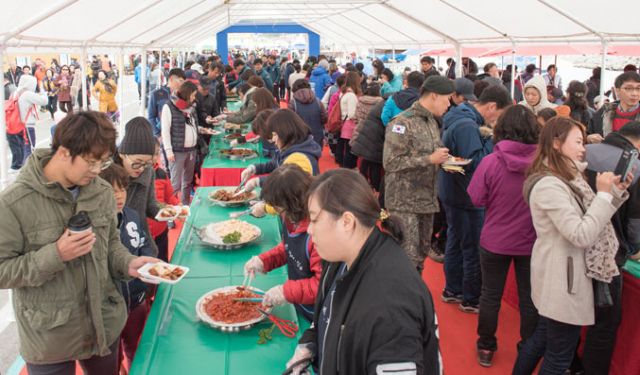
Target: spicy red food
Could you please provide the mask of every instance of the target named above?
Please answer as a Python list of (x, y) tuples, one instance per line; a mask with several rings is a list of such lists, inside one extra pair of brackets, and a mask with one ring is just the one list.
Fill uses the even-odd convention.
[(212, 197), (218, 201), (227, 202), (240, 202), (245, 201), (249, 199), (253, 196), (253, 192), (245, 192), (238, 195), (234, 197), (232, 197), (237, 191), (231, 193), (224, 190), (220, 190)]
[(235, 301), (234, 298), (261, 298), (261, 296), (247, 291), (239, 290), (232, 290), (234, 291), (215, 294), (205, 300), (204, 307), (205, 311), (214, 321), (229, 324), (234, 324), (249, 321), (258, 318), (262, 315), (256, 308), (260, 308), (261, 302)]

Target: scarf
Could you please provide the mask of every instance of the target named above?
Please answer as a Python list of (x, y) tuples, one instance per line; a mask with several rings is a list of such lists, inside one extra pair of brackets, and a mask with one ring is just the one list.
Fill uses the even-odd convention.
[[(609, 220), (594, 243), (585, 250), (586, 276), (603, 282), (610, 283), (613, 277), (619, 275), (618, 268), (615, 261), (615, 257), (618, 250), (619, 244), (611, 221)], [(529, 204), (529, 195), (532, 190), (534, 185), (542, 178), (548, 176), (552, 176), (559, 179), (569, 187), (573, 196), (579, 204), (585, 215), (596, 196), (594, 192), (582, 176), (582, 172), (586, 169), (587, 163), (579, 162), (574, 161), (578, 172), (573, 180), (569, 181), (548, 172), (543, 172), (537, 173), (529, 177), (525, 183), (524, 189), (525, 193), (525, 199)]]
[(171, 95), (170, 99), (175, 106), (182, 111), (183, 114), (186, 118), (186, 124), (191, 126), (195, 126), (195, 117), (194, 115), (196, 103), (195, 101), (189, 105), (188, 103), (177, 96), (177, 92), (174, 91)]

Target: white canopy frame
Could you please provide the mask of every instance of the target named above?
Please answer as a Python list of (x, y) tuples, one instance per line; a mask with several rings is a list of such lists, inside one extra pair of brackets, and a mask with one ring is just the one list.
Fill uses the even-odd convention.
[[(513, 22), (496, 12), (496, 8), (515, 9), (512, 0), (496, 0), (491, 9), (473, 0), (428, 0), (419, 2), (407, 0), (145, 0), (135, 3), (125, 0), (111, 0), (115, 8), (134, 8), (122, 18), (99, 20), (82, 18), (73, 28), (60, 27), (60, 18), (72, 19), (83, 11), (101, 5), (97, 0), (54, 0), (47, 3), (48, 8), (21, 23), (22, 17), (14, 17), (19, 10), (43, 8), (39, 0), (24, 0), (3, 4), (0, 26), (0, 70), (5, 71), (3, 58), (9, 54), (28, 52), (82, 52), (82, 70), (86, 69), (85, 59), (91, 51), (119, 54), (121, 77), (124, 70), (124, 53), (141, 53), (145, 62), (149, 50), (167, 50), (172, 58), (174, 51), (189, 52), (194, 50), (194, 44), (240, 21), (259, 22), (291, 21), (314, 31), (327, 41), (333, 41), (344, 47), (390, 49), (453, 46), (457, 62), (457, 75), (461, 74), (462, 47), (510, 45), (514, 62), (517, 46), (535, 45), (598, 44), (602, 46), (601, 66), (605, 67), (607, 46), (624, 43), (638, 45), (640, 41), (633, 12), (620, 12), (621, 9), (633, 9), (635, 2), (631, 0), (610, 0), (607, 8), (594, 13), (580, 0), (519, 0), (516, 6), (531, 16)], [(0, 183), (7, 183), (6, 139), (0, 136)], [(0, 89), (0, 113), (4, 108), (4, 92)], [(143, 75), (142, 91), (146, 91), (146, 74)], [(78, 31), (86, 29), (89, 36), (83, 38)], [(0, 128), (6, 126), (4, 116), (0, 116)], [(87, 93), (86, 80), (83, 80), (83, 94)], [(542, 29), (539, 19), (544, 19), (547, 26)]]

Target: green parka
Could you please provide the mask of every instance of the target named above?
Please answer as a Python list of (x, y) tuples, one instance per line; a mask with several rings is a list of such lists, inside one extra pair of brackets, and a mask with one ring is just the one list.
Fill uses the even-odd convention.
[[(36, 150), (21, 171), (16, 181), (0, 194), (0, 289), (13, 289), (13, 303), (20, 341), (20, 353), (29, 364), (49, 364), (110, 354), (108, 347), (117, 339), (126, 322), (127, 312), (120, 286), (120, 280), (129, 280), (128, 266), (133, 257), (120, 242), (117, 226), (116, 205), (111, 185), (97, 177), (89, 185), (80, 187), (75, 201), (72, 193), (57, 183), (51, 182), (44, 176), (43, 167), (51, 158), (52, 150)], [(64, 263), (57, 252), (56, 242), (63, 233), (70, 217), (78, 211), (87, 211), (92, 220), (96, 241), (91, 253)]]

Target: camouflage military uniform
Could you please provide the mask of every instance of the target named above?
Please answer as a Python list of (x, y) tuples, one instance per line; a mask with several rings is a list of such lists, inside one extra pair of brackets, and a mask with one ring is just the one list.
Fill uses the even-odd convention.
[(439, 211), (437, 182), (439, 166), (430, 164), (430, 155), (438, 148), (444, 147), (440, 137), (438, 127), (433, 115), (417, 101), (410, 108), (392, 119), (387, 126), (384, 148), (383, 163), (385, 171), (385, 204), (391, 213), (399, 215), (405, 221), (406, 237), (403, 247), (418, 270), (422, 273), (423, 265), (429, 249), (433, 227), (433, 214)]

